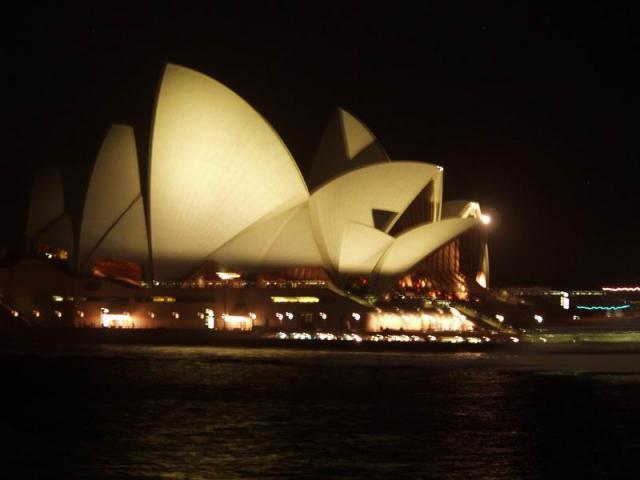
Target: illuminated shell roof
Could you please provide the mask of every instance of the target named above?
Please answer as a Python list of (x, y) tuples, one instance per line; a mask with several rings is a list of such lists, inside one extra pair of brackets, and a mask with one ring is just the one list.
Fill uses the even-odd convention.
[(454, 218), (426, 224), (416, 227), (397, 237), (394, 242), (382, 257), (376, 267), (376, 274), (382, 276), (392, 276), (399, 275), (407, 271), (421, 260), (450, 240), (461, 235), (468, 230), (479, 225), (479, 220), (474, 218)]
[(343, 109), (338, 109), (331, 119), (324, 132), (314, 158), (310, 175), (307, 180), (312, 191), (328, 181), (350, 170), (369, 164), (389, 162), (390, 161), (385, 151), (370, 130), (359, 120)]
[(81, 221), (78, 253), (79, 269), (84, 270), (90, 267), (91, 260), (103, 258), (132, 260), (146, 267), (148, 260), (148, 246), (144, 208), (141, 192), (138, 161), (134, 133), (131, 127), (123, 125), (113, 125), (108, 132), (98, 153), (89, 182)]
[[(384, 246), (388, 246), (394, 238), (374, 227), (373, 209), (394, 212), (400, 215), (428, 183), (441, 172), (436, 166), (417, 162), (388, 162), (366, 166), (349, 172), (326, 184), (313, 193), (309, 201), (311, 220), (317, 242), (325, 260), (338, 273), (352, 273), (357, 270), (357, 262), (353, 256), (357, 250), (361, 250), (357, 257), (370, 262), (376, 254), (381, 254)], [(356, 223), (361, 227), (353, 227)]]
[(456, 200), (452, 201), (444, 202), (442, 209), (442, 218), (454, 218), (456, 217), (465, 218), (469, 217), (480, 218), (482, 212), (478, 203), (465, 200)]
[[(402, 274), (446, 242), (479, 224), (479, 206), (472, 202), (452, 202), (442, 205), (442, 168), (414, 161), (390, 161), (377, 140), (361, 122), (343, 110), (338, 110), (320, 142), (310, 183), (315, 189), (311, 196), (295, 162), (277, 133), (249, 104), (221, 83), (191, 69), (169, 64), (165, 69), (159, 89), (152, 130), (146, 203), (141, 193), (138, 162), (133, 129), (122, 125), (113, 125), (101, 146), (88, 186), (79, 230), (78, 267), (83, 272), (97, 259), (130, 260), (147, 267), (152, 259), (152, 277), (159, 280), (181, 280), (210, 261), (226, 270), (259, 272), (292, 267), (322, 267), (336, 279), (357, 275), (378, 278)], [(30, 240), (45, 234), (60, 245), (73, 243), (72, 227), (65, 213), (61, 177), (54, 171), (46, 169), (36, 181), (29, 210), (26, 237)]]
[(224, 85), (200, 73), (180, 66), (169, 64), (165, 70), (158, 95), (153, 126), (149, 180), (150, 227), (154, 276), (160, 279), (176, 277), (188, 273), (217, 249), (255, 222), (278, 211), (282, 212), (304, 202), (308, 197), (308, 191), (297, 165), (283, 142), (267, 121), (245, 101)]

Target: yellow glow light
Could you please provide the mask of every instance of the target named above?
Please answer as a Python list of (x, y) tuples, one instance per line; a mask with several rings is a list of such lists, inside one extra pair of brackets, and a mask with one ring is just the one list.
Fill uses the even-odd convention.
[(482, 214), (480, 217), (481, 222), (485, 225), (489, 225), (490, 224), (492, 219), (491, 219), (490, 215), (486, 214)]
[(225, 328), (231, 329), (250, 330), (252, 327), (253, 321), (250, 317), (241, 315), (231, 315), (225, 314), (222, 316), (225, 324)]
[(455, 309), (450, 309), (456, 312), (446, 313), (435, 313), (430, 314), (422, 313), (404, 313), (402, 314), (394, 312), (375, 312), (368, 315), (367, 331), (393, 330), (409, 332), (424, 332), (428, 331), (439, 332), (470, 332), (474, 330), (474, 324), (467, 319)]
[(103, 327), (108, 328), (133, 328), (133, 323), (129, 313), (117, 314), (107, 313), (103, 312), (101, 315), (101, 323)]
[(159, 303), (163, 302), (172, 303), (176, 301), (175, 297), (167, 296), (153, 296), (152, 299), (153, 302)]
[(293, 297), (286, 296), (272, 296), (271, 299), (273, 303), (319, 303), (319, 297), (309, 296), (291, 296)]

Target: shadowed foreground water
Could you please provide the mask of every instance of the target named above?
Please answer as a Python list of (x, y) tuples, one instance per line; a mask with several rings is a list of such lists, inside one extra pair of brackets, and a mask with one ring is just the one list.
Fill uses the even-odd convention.
[(0, 348), (2, 456), (2, 478), (165, 478), (169, 479), (304, 478), (368, 479), (571, 478), (637, 478), (640, 456), (640, 354), (562, 355), (457, 353), (452, 354), (361, 353), (174, 347), (92, 347)]

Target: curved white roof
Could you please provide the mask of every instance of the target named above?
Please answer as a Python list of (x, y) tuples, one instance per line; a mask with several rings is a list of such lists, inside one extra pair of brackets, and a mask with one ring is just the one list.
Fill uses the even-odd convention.
[(307, 267), (324, 266), (324, 264), (314, 237), (309, 216), (309, 207), (306, 202), (295, 209), (293, 214), (278, 234), (270, 246), (265, 256), (263, 266), (271, 268), (280, 266), (287, 267)]
[(370, 273), (374, 268), (379, 258), (394, 241), (393, 237), (381, 231), (369, 226), (352, 222), (348, 222), (345, 226), (340, 250), (339, 265), (338, 271), (342, 275)]
[(82, 271), (87, 268), (92, 258), (107, 258), (132, 260), (146, 266), (148, 259), (148, 247), (144, 209), (141, 192), (138, 161), (134, 133), (130, 126), (120, 125), (112, 125), (103, 142), (95, 162), (88, 186), (81, 222), (78, 252), (79, 267)]
[(267, 251), (277, 236), (294, 214), (299, 207), (294, 207), (274, 216), (269, 216), (252, 224), (235, 236), (209, 256), (208, 260), (215, 261), (222, 267), (232, 269), (239, 266), (246, 267), (258, 267), (262, 263)]
[(144, 204), (141, 196), (139, 196), (108, 231), (94, 250), (86, 260), (86, 266), (89, 267), (94, 259), (98, 260), (101, 259), (124, 260), (134, 261), (139, 265), (147, 269), (149, 265), (148, 245), (145, 218)]
[(464, 200), (452, 200), (444, 203), (442, 209), (442, 218), (468, 218), (466, 217), (480, 218), (481, 214), (481, 210), (479, 204), (476, 202)]
[(51, 226), (63, 216), (65, 212), (64, 205), (64, 192), (62, 178), (58, 169), (51, 165), (49, 165), (40, 169), (36, 174), (32, 188), (31, 193), (27, 216), (26, 235), (27, 243), (29, 243)]
[(255, 270), (296, 266), (323, 266), (322, 258), (319, 253), (311, 227), (307, 202), (274, 216), (264, 219), (253, 224), (232, 239), (211, 255), (208, 259), (214, 261), (224, 268), (245, 267)]
[(314, 190), (326, 182), (349, 170), (368, 164), (389, 162), (388, 156), (371, 131), (359, 120), (348, 112), (339, 108), (331, 118), (324, 132), (314, 158), (310, 175), (308, 180), (310, 188)]
[(394, 242), (387, 250), (376, 266), (376, 273), (380, 276), (393, 276), (400, 275), (409, 270), (420, 261), (448, 241), (460, 235), (472, 227), (479, 225), (479, 220), (474, 218), (455, 218), (422, 225), (412, 229), (397, 237)]
[[(370, 165), (351, 171), (329, 182), (312, 194), (309, 200), (311, 222), (318, 245), (325, 260), (336, 272), (341, 272), (341, 264), (351, 270), (351, 260), (347, 257), (354, 249), (348, 245), (343, 253), (343, 243), (348, 224), (359, 224), (374, 231), (373, 209), (397, 212), (399, 216), (439, 171), (436, 166), (417, 162), (398, 161), (394, 162)], [(348, 232), (347, 240), (350, 244), (354, 235), (367, 238), (372, 242), (371, 246), (364, 247), (362, 254), (368, 258), (376, 252), (382, 249), (388, 235), (374, 232), (365, 233), (361, 229)]]
[[(323, 135), (315, 160), (311, 183), (317, 188), (310, 196), (299, 169), (277, 133), (249, 104), (221, 83), (191, 69), (168, 64), (159, 88), (151, 136), (147, 205), (142, 197), (135, 137), (131, 127), (116, 124), (108, 131), (95, 162), (84, 202), (80, 226), (77, 266), (86, 271), (96, 259), (130, 260), (147, 268), (153, 260), (153, 279), (176, 280), (198, 270), (205, 262), (214, 262), (224, 269), (256, 272), (293, 267), (323, 267), (335, 277), (370, 274), (373, 281), (386, 281), (407, 271), (439, 247), (479, 223), (480, 208), (475, 202), (442, 202), (443, 168), (421, 162), (391, 161), (369, 129), (345, 110), (338, 110)], [(27, 224), (27, 241), (37, 240), (73, 253), (74, 231), (65, 210), (62, 179), (56, 170), (46, 169), (37, 176), (31, 199)], [(488, 253), (485, 249), (481, 268), (485, 281), (488, 274)]]
[(158, 95), (152, 133), (149, 181), (150, 226), (154, 277), (160, 279), (179, 277), (194, 269), (214, 251), (252, 224), (268, 214), (287, 210), (308, 199), (308, 191), (298, 168), (286, 147), (275, 131), (249, 104), (228, 88), (215, 80), (190, 69), (170, 64), (165, 69)]
[(434, 213), (433, 217), (434, 221), (440, 221), (442, 217), (443, 199), (443, 172), (441, 168), (439, 168), (439, 172), (434, 178), (433, 200), (434, 206)]

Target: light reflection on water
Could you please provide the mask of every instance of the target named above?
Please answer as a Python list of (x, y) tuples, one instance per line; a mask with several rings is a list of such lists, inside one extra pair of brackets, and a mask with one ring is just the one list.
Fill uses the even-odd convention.
[(549, 478), (553, 476), (624, 478), (638, 463), (636, 452), (640, 446), (636, 409), (640, 396), (640, 355), (473, 353), (373, 353), (196, 347), (100, 346), (0, 349), (0, 373), (6, 386), (1, 417), (6, 447), (2, 449), (3, 464), (26, 478), (287, 478)]

